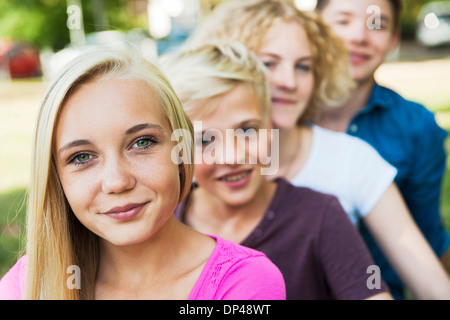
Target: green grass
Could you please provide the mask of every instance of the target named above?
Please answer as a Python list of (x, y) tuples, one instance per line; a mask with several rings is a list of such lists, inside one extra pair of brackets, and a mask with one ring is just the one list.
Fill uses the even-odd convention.
[(24, 200), (26, 187), (28, 183), (31, 160), (31, 151), (32, 135), (37, 108), (45, 88), (45, 84), (41, 81), (33, 79), (7, 82), (0, 81), (0, 278), (8, 270), (17, 259), (23, 246), (22, 236), (24, 232), (25, 211)]
[(14, 189), (0, 194), (0, 272), (0, 276), (7, 272), (21, 254), (21, 250), (24, 249), (25, 215), (26, 209), (25, 200), (26, 194), (25, 189)]

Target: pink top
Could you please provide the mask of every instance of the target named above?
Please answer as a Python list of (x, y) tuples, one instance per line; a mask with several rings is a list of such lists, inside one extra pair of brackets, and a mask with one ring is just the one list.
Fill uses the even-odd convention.
[[(216, 246), (206, 264), (199, 278), (196, 282), (187, 300), (284, 300), (286, 297), (284, 280), (280, 271), (263, 253), (237, 244), (218, 237), (210, 236), (216, 240)], [(26, 256), (23, 256), (4, 276), (0, 281), (0, 300), (20, 300), (24, 283)]]

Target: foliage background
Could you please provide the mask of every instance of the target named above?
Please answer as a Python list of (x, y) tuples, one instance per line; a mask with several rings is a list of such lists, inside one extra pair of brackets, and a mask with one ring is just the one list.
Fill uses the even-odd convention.
[[(66, 24), (67, 16), (66, 9), (68, 4), (63, 0), (22, 0), (18, 1), (0, 0), (0, 37), (27, 40), (33, 42), (40, 48), (50, 48), (54, 50), (61, 49), (70, 42), (69, 35), (67, 28), (60, 28)], [(128, 30), (132, 28), (148, 28), (145, 9), (146, 0), (81, 0), (84, 19), (84, 26), (86, 33), (108, 29)], [(422, 5), (433, 0), (405, 0), (402, 21), (403, 38), (414, 38), (416, 19)], [(211, 8), (224, 0), (201, 0), (201, 5), (205, 8)]]

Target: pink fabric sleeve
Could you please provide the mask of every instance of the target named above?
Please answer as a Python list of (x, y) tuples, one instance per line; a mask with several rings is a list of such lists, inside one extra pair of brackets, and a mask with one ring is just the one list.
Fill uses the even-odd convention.
[(216, 247), (204, 268), (189, 297), (189, 300), (286, 300), (286, 291), (284, 279), (279, 269), (261, 252), (248, 248), (218, 237), (214, 237), (217, 242)]
[(216, 299), (223, 300), (286, 300), (286, 292), (283, 278), (278, 268), (265, 256), (258, 256), (250, 259), (242, 260), (237, 263), (230, 269), (222, 280), (222, 284), (218, 289), (216, 295)]
[(0, 300), (21, 300), (22, 295), (22, 291), (24, 284), (25, 267), (26, 261), (26, 256), (22, 256), (17, 262), (3, 277), (0, 281)]

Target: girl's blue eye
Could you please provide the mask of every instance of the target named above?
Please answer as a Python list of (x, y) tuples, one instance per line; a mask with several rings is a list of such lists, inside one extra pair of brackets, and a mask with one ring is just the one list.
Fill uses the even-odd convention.
[(86, 153), (78, 153), (69, 158), (69, 159), (67, 162), (68, 164), (73, 163), (76, 165), (79, 165), (87, 163), (88, 161), (92, 159), (92, 155), (90, 155)]
[(308, 65), (304, 64), (297, 64), (296, 67), (296, 69), (303, 71), (310, 71), (311, 69), (312, 68)]
[(339, 25), (347, 25), (348, 23), (348, 21), (346, 20), (339, 20), (335, 22)]
[(267, 61), (262, 63), (268, 68), (270, 68), (274, 66), (276, 64), (273, 62)]
[(257, 129), (253, 127), (245, 127), (241, 129), (246, 133), (253, 130), (253, 131), (257, 131)]
[(141, 139), (137, 141), (136, 141), (135, 145), (140, 148), (145, 148), (149, 146), (151, 142), (150, 141), (149, 139)]
[(135, 141), (132, 145), (131, 148), (146, 149), (147, 149), (153, 144), (157, 142), (157, 141), (155, 138), (151, 137), (143, 137), (136, 140)]
[(258, 129), (254, 127), (249, 126), (247, 127), (243, 127), (237, 130), (236, 133), (237, 134), (252, 135), (254, 133), (258, 134)]
[(214, 142), (215, 138), (213, 137), (210, 138), (212, 139), (201, 139), (201, 142), (202, 146), (205, 146), (213, 142)]
[(216, 138), (214, 135), (210, 136), (205, 136), (202, 132), (201, 138), (200, 136), (196, 137), (196, 145), (199, 146), (200, 146), (200, 143), (202, 147), (204, 147), (214, 142)]
[(78, 155), (76, 158), (75, 156), (75, 160), (79, 161), (80, 162), (84, 162), (90, 159), (90, 155), (86, 154), (82, 154)]

